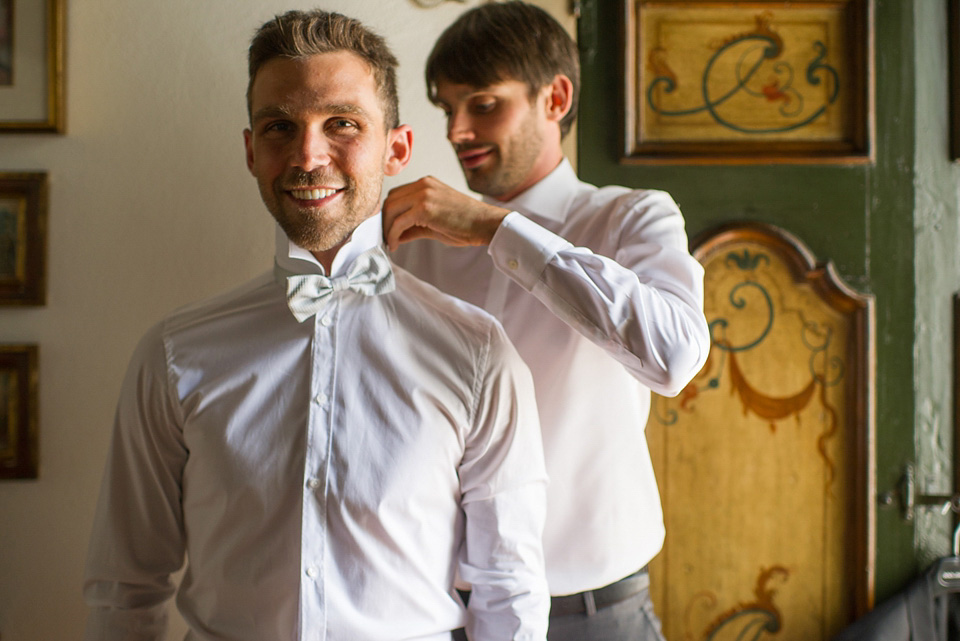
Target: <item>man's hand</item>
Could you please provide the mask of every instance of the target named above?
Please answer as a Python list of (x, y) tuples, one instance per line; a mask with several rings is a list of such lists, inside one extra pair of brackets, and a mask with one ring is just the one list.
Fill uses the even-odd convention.
[(383, 215), (384, 237), (390, 250), (394, 251), (403, 243), (420, 238), (432, 238), (452, 246), (486, 245), (490, 243), (500, 224), (510, 210), (483, 203), (452, 188), (431, 176), (427, 176), (414, 182), (396, 187), (389, 192), (382, 207)]

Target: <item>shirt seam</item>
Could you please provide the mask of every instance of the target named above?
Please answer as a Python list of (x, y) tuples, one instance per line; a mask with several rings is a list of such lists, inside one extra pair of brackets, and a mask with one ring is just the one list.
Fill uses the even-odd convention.
[(173, 349), (167, 329), (167, 322), (165, 319), (161, 326), (161, 345), (164, 355), (165, 372), (164, 381), (166, 388), (165, 393), (176, 415), (178, 429), (182, 432), (184, 421), (183, 409), (180, 400), (179, 395), (176, 391), (178, 387), (175, 381), (177, 377), (174, 372), (174, 362)]
[(492, 337), (492, 327), (488, 324), (484, 343), (479, 353), (475, 362), (475, 370), (473, 379), (470, 415), (470, 425), (475, 427), (479, 411), (482, 383), (489, 358), (489, 354)]

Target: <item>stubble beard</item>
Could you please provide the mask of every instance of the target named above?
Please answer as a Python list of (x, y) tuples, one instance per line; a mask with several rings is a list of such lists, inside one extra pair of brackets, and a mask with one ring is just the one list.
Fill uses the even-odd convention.
[[(298, 246), (311, 252), (324, 252), (336, 247), (344, 242), (362, 222), (374, 214), (382, 185), (382, 176), (377, 180), (356, 181), (348, 177), (337, 177), (335, 184), (343, 184), (344, 189), (334, 197), (339, 201), (318, 207), (297, 207), (289, 198), (287, 190), (323, 184), (331, 184), (330, 177), (319, 173), (296, 172), (287, 175), (268, 185), (260, 185), (261, 193), (267, 207), (289, 240)], [(366, 188), (360, 187), (360, 182), (367, 184)]]
[(508, 140), (509, 157), (503, 155), (503, 146), (495, 145), (493, 163), (489, 166), (484, 166), (474, 170), (464, 169), (465, 178), (470, 189), (478, 193), (501, 200), (506, 195), (512, 194), (528, 177), (536, 161), (543, 143), (543, 136), (535, 127), (532, 117), (522, 128)]

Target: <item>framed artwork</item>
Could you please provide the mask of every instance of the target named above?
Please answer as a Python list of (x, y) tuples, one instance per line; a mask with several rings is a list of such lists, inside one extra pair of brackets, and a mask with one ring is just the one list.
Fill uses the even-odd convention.
[(954, 337), (954, 450), (954, 487), (960, 490), (960, 292), (954, 295), (953, 321)]
[(47, 173), (31, 173), (0, 173), (0, 305), (12, 305), (17, 306), (45, 304), (46, 290), (46, 228), (47, 206)]
[(623, 163), (697, 162), (736, 163), (798, 162), (865, 163), (872, 161), (873, 115), (873, 63), (872, 0), (823, 0), (816, 2), (788, 3), (772, 0), (730, 1), (624, 0)]
[(38, 346), (34, 344), (0, 345), (0, 479), (36, 479), (38, 474)]
[(12, 71), (13, 49), (13, 7), (12, 0), (0, 0), (0, 87), (9, 87), (13, 84)]
[(64, 82), (64, 0), (0, 0), (0, 133), (37, 132), (63, 133), (65, 129)]
[(952, 160), (960, 160), (960, 0), (948, 0), (947, 14), (948, 24), (948, 41), (949, 97), (949, 116), (950, 156)]

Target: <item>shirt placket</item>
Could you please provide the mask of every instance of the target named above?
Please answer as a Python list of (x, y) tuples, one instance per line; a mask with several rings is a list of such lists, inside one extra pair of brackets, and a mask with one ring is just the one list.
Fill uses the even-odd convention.
[(313, 317), (314, 329), (311, 365), (311, 400), (309, 406), (307, 432), (307, 449), (305, 457), (303, 507), (301, 530), (301, 639), (313, 641), (325, 641), (327, 625), (325, 558), (327, 553), (327, 508), (334, 420), (333, 410), (336, 386), (336, 367), (337, 327), (340, 314), (341, 296), (339, 292), (332, 296), (327, 306)]

